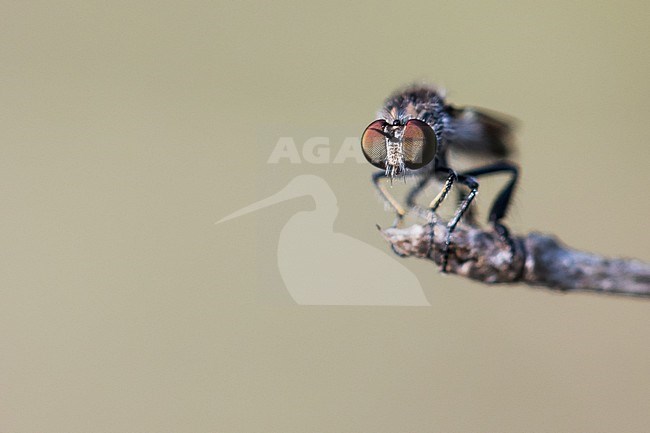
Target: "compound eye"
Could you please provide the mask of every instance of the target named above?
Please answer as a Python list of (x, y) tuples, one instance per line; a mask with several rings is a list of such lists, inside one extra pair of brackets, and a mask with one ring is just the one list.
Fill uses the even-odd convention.
[(388, 124), (383, 120), (376, 120), (367, 127), (364, 132), (361, 139), (362, 151), (366, 159), (374, 166), (382, 169), (386, 169), (386, 160), (387, 156), (386, 143), (386, 137), (384, 131), (384, 127)]
[(404, 159), (405, 166), (410, 169), (418, 169), (426, 165), (432, 161), (435, 155), (437, 148), (437, 138), (432, 128), (425, 122), (417, 119), (413, 119), (406, 122), (404, 129), (402, 140)]

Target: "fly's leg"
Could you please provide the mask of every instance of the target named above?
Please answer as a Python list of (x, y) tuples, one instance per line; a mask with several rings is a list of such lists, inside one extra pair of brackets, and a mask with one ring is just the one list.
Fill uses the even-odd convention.
[(379, 171), (372, 174), (372, 180), (373, 184), (378, 191), (381, 197), (385, 203), (395, 210), (396, 214), (396, 218), (393, 224), (393, 227), (396, 227), (403, 219), (406, 214), (405, 210), (399, 203), (389, 192), (386, 188), (380, 181), (382, 179), (388, 177), (384, 171)]
[(435, 212), (440, 205), (445, 199), (450, 191), (453, 184), (458, 179), (458, 175), (451, 169), (447, 168), (438, 168), (437, 170), (447, 171), (447, 177), (444, 185), (442, 189), (437, 196), (433, 199), (428, 208), (431, 212)]
[[(468, 207), (463, 217), (464, 222), (470, 225), (477, 225), (476, 209), (476, 205), (474, 204)], [(459, 188), (457, 191), (457, 207), (461, 206), (462, 203), (465, 198), (466, 192), (462, 189)]]
[[(453, 184), (457, 179), (457, 174), (452, 169), (445, 167), (437, 167), (435, 172), (440, 172), (447, 173), (445, 183), (441, 191), (432, 201), (429, 205), (427, 214), (428, 222), (427, 224), (430, 236), (429, 249), (427, 256), (430, 256), (434, 242), (434, 227), (437, 220), (435, 214), (436, 210), (445, 199), (449, 193)], [(383, 170), (372, 174), (372, 181), (384, 202), (396, 211), (396, 218), (392, 227), (397, 227), (402, 221), (406, 213), (405, 209), (401, 206), (399, 202), (395, 199), (381, 182), (381, 179), (388, 177)], [(415, 199), (419, 193), (421, 193), (433, 176), (427, 176), (420, 180), (417, 185), (410, 190), (406, 200), (408, 208), (413, 208), (415, 204)], [(398, 251), (392, 246), (393, 251), (400, 256), (405, 256)]]
[(434, 171), (438, 173), (442, 172), (448, 174), (443, 187), (439, 194), (436, 196), (428, 206), (426, 213), (416, 205), (416, 198), (426, 187), (434, 177), (434, 173), (429, 173), (425, 176), (421, 178), (417, 185), (412, 188), (409, 192), (406, 199), (406, 204), (408, 209), (417, 211), (420, 216), (424, 216), (427, 220), (427, 225), (429, 236), (429, 249), (426, 256), (430, 256), (434, 243), (434, 229), (437, 219), (435, 213), (437, 209), (447, 196), (451, 189), (457, 177), (456, 173), (452, 170), (448, 168), (438, 166)]
[[(388, 177), (384, 171), (381, 171), (373, 173), (372, 178), (373, 184), (378, 191), (383, 201), (396, 211), (396, 217), (393, 223), (392, 227), (398, 227), (401, 223), (406, 213), (404, 209), (394, 197), (389, 192), (386, 188), (380, 181), (382, 179)], [(391, 248), (396, 255), (403, 257), (406, 256), (397, 250), (393, 244), (391, 244)]]
[(418, 194), (419, 196), (434, 178), (433, 174), (429, 173), (418, 182), (418, 184), (411, 188), (406, 198), (406, 205), (408, 209), (415, 212), (419, 216), (425, 219), (429, 218), (429, 215), (432, 210), (432, 207), (435, 203), (434, 211), (438, 207), (440, 203), (448, 193), (454, 180), (447, 179), (445, 185), (443, 195), (440, 200), (434, 200), (428, 207), (424, 209), (417, 205), (416, 201)]
[(505, 217), (515, 189), (519, 174), (517, 166), (510, 162), (506, 161), (502, 161), (487, 166), (465, 172), (462, 174), (468, 176), (479, 177), (483, 175), (501, 173), (505, 172), (511, 175), (510, 179), (503, 189), (499, 192), (492, 205), (489, 215), (489, 221), (499, 235), (508, 245), (512, 254), (514, 254), (515, 247), (512, 239), (506, 226), (500, 222)]
[(447, 172), (447, 177), (443, 186), (443, 187), (436, 197), (432, 200), (428, 207), (429, 211), (429, 220), (427, 224), (429, 232), (429, 245), (427, 253), (427, 257), (430, 257), (433, 250), (434, 240), (434, 228), (437, 221), (435, 212), (448, 195), (455, 181), (458, 181), (458, 176), (452, 169), (445, 167), (438, 167), (435, 171), (442, 172)]
[(443, 248), (443, 253), (441, 269), (443, 273), (447, 273), (447, 268), (452, 235), (457, 225), (467, 210), (477, 194), (479, 185), (477, 181), (472, 177), (464, 174), (462, 175), (457, 175), (458, 182), (470, 188), (470, 192), (461, 203), (454, 216), (449, 222), (447, 226), (447, 233), (444, 247)]
[(454, 170), (437, 164), (434, 172), (422, 178), (415, 187), (410, 190), (407, 196), (406, 202), (408, 209), (415, 209), (416, 205), (415, 201), (417, 197), (434, 177), (434, 175), (446, 174), (445, 182), (441, 190), (435, 198), (430, 203), (427, 208), (427, 225), (429, 236), (429, 244), (427, 256), (430, 257), (433, 249), (434, 241), (434, 228), (437, 221), (436, 212), (438, 208), (448, 195), (454, 183), (458, 177)]

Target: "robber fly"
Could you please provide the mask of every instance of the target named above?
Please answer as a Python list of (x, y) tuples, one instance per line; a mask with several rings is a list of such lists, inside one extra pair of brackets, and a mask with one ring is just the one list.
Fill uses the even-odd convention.
[[(407, 213), (380, 181), (385, 178), (392, 180), (397, 177), (415, 176), (419, 179), (409, 192), (406, 199), (407, 209), (414, 208), (417, 197), (432, 180), (445, 181), (441, 190), (428, 206), (431, 240), (429, 250), (430, 256), (436, 211), (456, 182), (469, 187), (469, 193), (462, 198), (453, 218), (449, 221), (441, 268), (442, 272), (446, 272), (452, 233), (477, 194), (479, 185), (477, 178), (485, 175), (503, 172), (510, 173), (510, 179), (494, 200), (489, 215), (489, 222), (514, 253), (514, 245), (507, 229), (500, 221), (505, 217), (518, 177), (517, 165), (502, 159), (510, 154), (510, 124), (480, 110), (469, 107), (455, 107), (445, 102), (444, 95), (433, 86), (415, 85), (397, 92), (389, 97), (373, 122), (364, 131), (361, 141), (363, 155), (373, 166), (382, 169), (371, 176), (373, 183), (386, 203), (397, 212), (396, 226)], [(457, 172), (448, 166), (448, 155), (450, 148), (471, 155), (484, 155), (499, 158), (498, 162), (464, 172)]]

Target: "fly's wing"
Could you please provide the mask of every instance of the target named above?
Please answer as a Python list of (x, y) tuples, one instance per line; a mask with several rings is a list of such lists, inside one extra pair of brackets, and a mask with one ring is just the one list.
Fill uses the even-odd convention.
[(462, 153), (485, 157), (494, 157), (499, 158), (508, 156), (514, 152), (512, 134), (515, 119), (508, 119), (503, 115), (472, 107), (465, 107), (461, 108), (449, 107), (450, 123), (446, 137), (452, 150)]

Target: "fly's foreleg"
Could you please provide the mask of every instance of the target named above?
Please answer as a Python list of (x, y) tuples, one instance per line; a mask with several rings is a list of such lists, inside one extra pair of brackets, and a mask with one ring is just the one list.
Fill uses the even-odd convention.
[(380, 180), (388, 177), (384, 171), (380, 171), (372, 174), (372, 180), (373, 184), (379, 193), (383, 201), (390, 207), (395, 210), (396, 214), (396, 218), (392, 226), (397, 226), (403, 219), (406, 214), (406, 211), (394, 197), (390, 193), (387, 189), (385, 185), (380, 182)]

